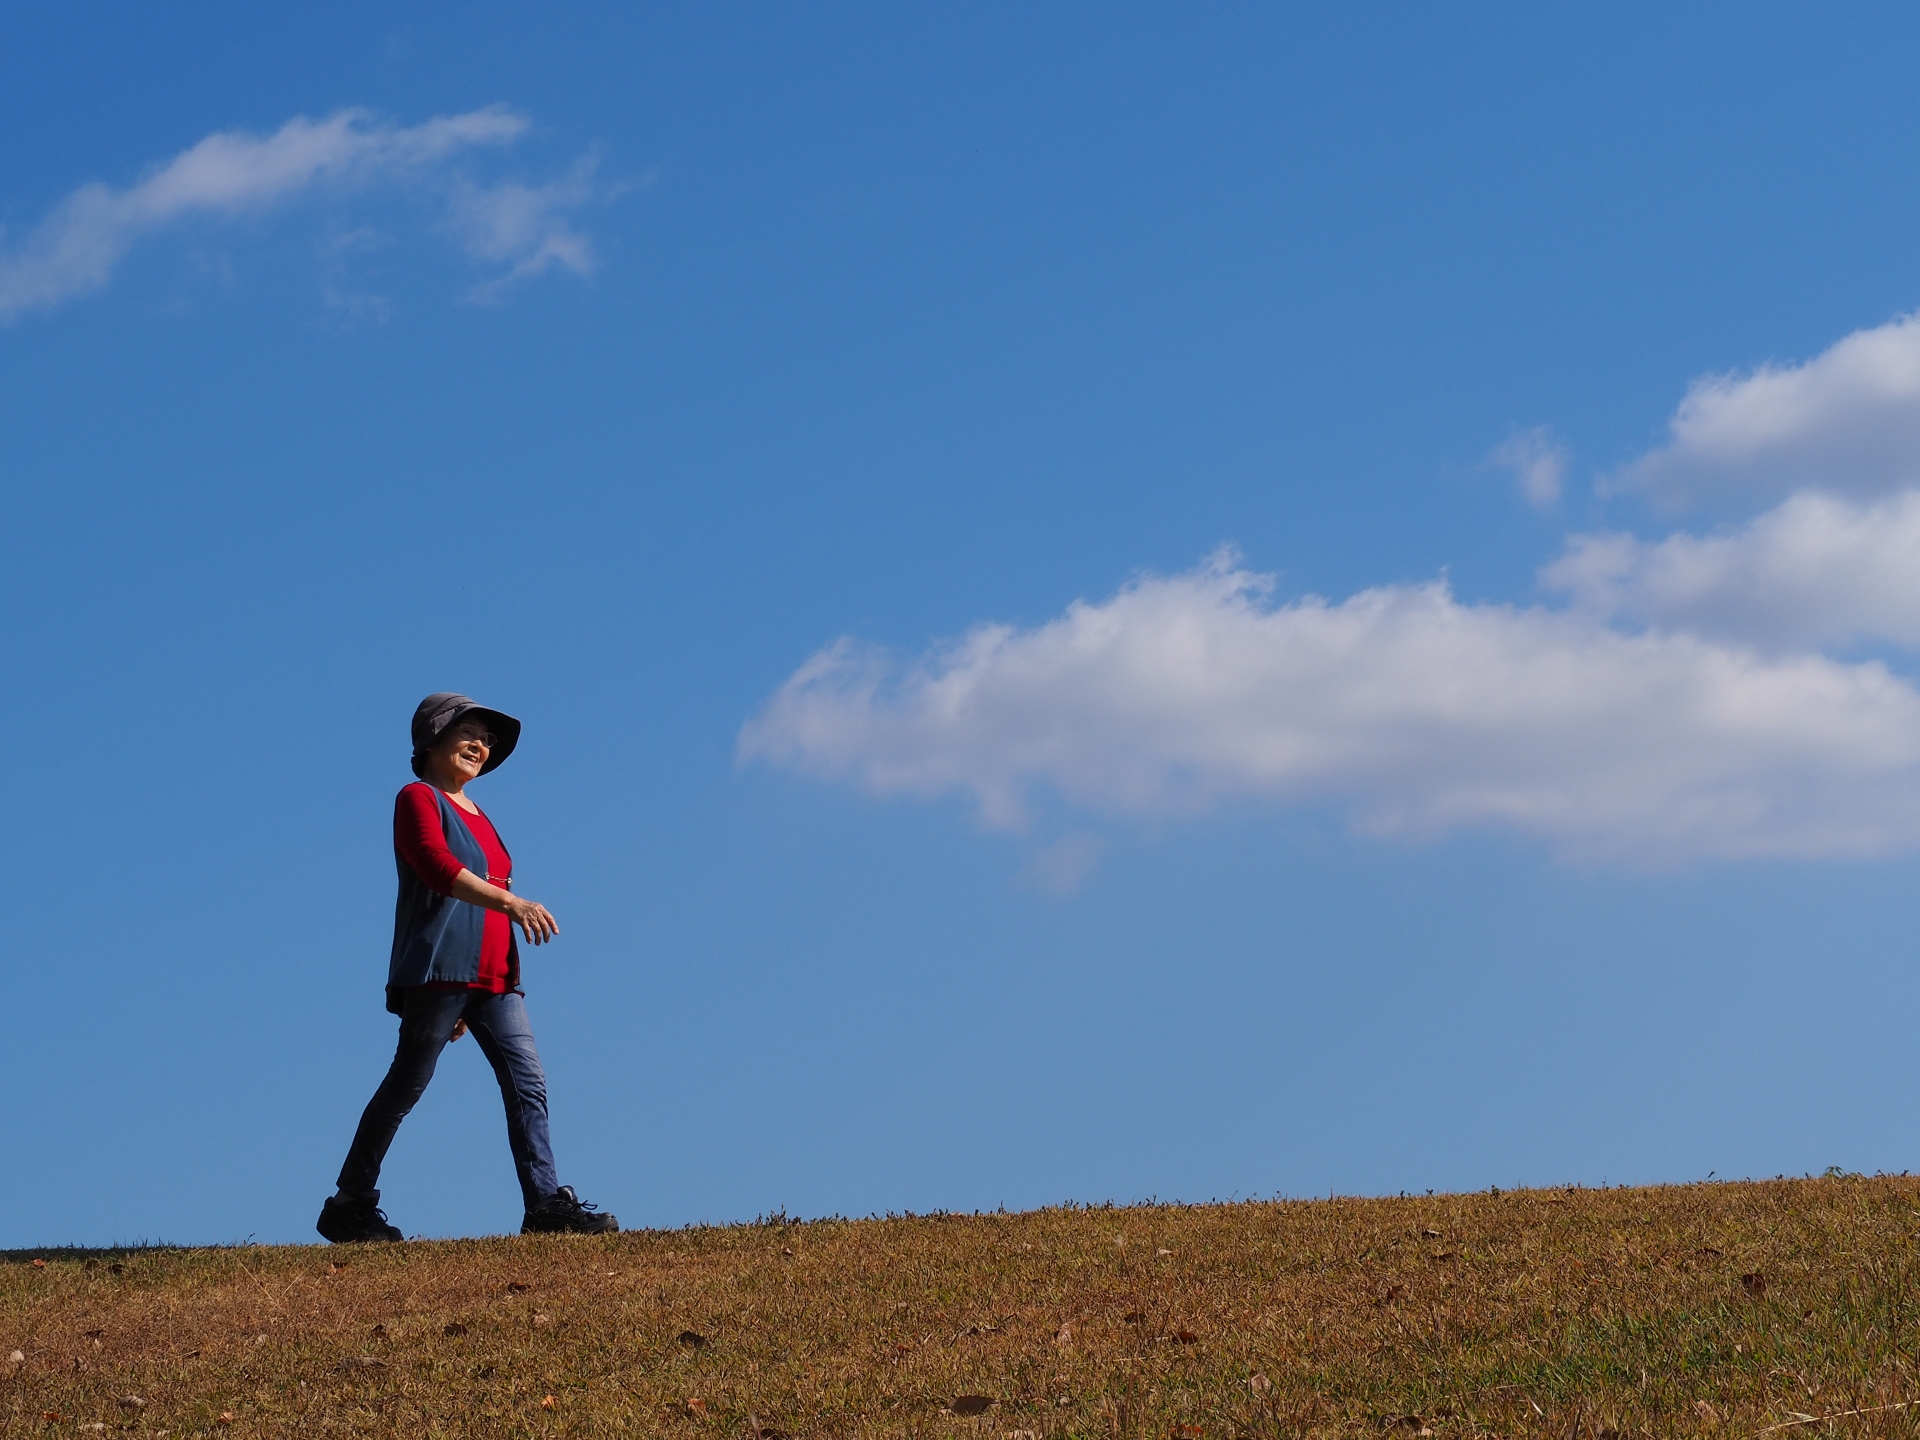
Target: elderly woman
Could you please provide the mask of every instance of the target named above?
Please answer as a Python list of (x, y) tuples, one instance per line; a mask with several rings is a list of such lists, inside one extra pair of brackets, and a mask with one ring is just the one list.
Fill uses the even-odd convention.
[(619, 1229), (613, 1216), (600, 1213), (558, 1182), (550, 1146), (544, 1075), (522, 999), (515, 925), (529, 943), (538, 946), (555, 937), (559, 926), (546, 907), (511, 893), (512, 860), (487, 817), (465, 793), (466, 784), (498, 767), (514, 751), (521, 722), (452, 692), (429, 695), (416, 710), (412, 725), (414, 782), (397, 797), (394, 828), (399, 890), (386, 1007), (400, 1017), (398, 1049), (389, 1071), (366, 1108), (337, 1182), (339, 1192), (325, 1203), (316, 1228), (330, 1242), (403, 1239), (378, 1207), (378, 1173), (398, 1127), (427, 1087), (442, 1049), (470, 1029), (498, 1080), (505, 1106), (509, 1141), (526, 1208), (521, 1232), (604, 1233)]

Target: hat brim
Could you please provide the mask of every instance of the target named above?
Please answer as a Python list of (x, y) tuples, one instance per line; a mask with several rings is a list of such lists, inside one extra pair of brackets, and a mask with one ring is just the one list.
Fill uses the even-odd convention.
[[(514, 751), (521, 734), (521, 722), (516, 718), (489, 707), (469, 705), (457, 709), (441, 726), (441, 737), (454, 725), (465, 719), (479, 719), (488, 725), (495, 737), (496, 744), (478, 773), (483, 776), (498, 768)], [(411, 767), (416, 777), (425, 779), (424, 764), (427, 751), (421, 751), (412, 756)]]
[(484, 718), (492, 729), (497, 743), (490, 752), (487, 762), (482, 766), (480, 774), (484, 775), (499, 767), (515, 750), (521, 733), (521, 723), (518, 719), (486, 707), (476, 706), (455, 716), (450, 724), (466, 718)]

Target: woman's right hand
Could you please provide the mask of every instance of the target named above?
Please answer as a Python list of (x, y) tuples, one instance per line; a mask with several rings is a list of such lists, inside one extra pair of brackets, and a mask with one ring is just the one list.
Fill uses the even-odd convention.
[(543, 944), (558, 934), (558, 924), (550, 912), (541, 904), (509, 894), (505, 909), (511, 921), (519, 925), (527, 941), (536, 946)]

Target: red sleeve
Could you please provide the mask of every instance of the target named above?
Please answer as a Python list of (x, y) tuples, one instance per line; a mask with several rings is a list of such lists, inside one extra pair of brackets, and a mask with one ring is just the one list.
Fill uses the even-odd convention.
[(424, 884), (441, 895), (451, 896), (453, 880), (465, 866), (447, 847), (438, 801), (432, 787), (422, 782), (405, 786), (397, 796), (394, 826), (394, 842), (397, 856), (414, 870)]

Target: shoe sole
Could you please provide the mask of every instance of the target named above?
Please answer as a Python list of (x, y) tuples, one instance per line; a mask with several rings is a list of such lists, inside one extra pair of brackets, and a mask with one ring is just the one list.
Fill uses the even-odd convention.
[(531, 1227), (524, 1224), (519, 1232), (522, 1236), (548, 1234), (600, 1235), (621, 1233), (617, 1225), (589, 1229), (573, 1226)]

